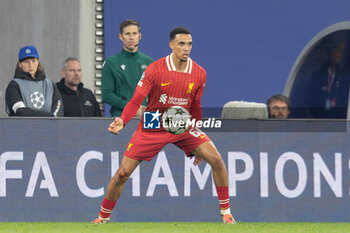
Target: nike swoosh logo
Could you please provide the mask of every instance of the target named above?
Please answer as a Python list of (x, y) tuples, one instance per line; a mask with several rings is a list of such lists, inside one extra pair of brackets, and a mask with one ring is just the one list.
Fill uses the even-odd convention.
[(161, 86), (165, 86), (171, 84), (171, 82), (167, 82), (169, 83), (161, 83)]

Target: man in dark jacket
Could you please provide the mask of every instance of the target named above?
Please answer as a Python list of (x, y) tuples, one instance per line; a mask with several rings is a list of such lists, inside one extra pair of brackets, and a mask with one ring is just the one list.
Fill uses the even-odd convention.
[(63, 67), (61, 73), (62, 79), (56, 84), (61, 94), (63, 99), (64, 109), (64, 117), (100, 117), (102, 116), (100, 108), (93, 93), (88, 89), (83, 87), (83, 83), (81, 81), (81, 66), (79, 60), (75, 58), (68, 58), (63, 62)]

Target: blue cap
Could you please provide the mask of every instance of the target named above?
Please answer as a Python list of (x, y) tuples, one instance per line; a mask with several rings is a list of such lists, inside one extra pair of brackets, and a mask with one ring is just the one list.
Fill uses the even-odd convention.
[(30, 57), (39, 58), (39, 56), (37, 50), (34, 46), (25, 46), (21, 48), (19, 52), (19, 61), (20, 61), (26, 58)]

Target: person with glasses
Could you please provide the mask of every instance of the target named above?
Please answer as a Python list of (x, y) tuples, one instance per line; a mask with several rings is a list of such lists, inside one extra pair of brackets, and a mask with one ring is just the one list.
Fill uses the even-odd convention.
[(276, 94), (269, 98), (266, 104), (267, 104), (267, 106), (269, 118), (284, 119), (288, 118), (288, 117), (290, 113), (289, 107), (290, 105), (289, 99), (285, 96), (280, 94)]

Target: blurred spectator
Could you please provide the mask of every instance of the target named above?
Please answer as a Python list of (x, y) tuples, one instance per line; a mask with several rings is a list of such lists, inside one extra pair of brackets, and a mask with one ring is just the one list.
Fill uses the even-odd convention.
[(286, 96), (279, 94), (275, 94), (277, 95), (274, 95), (267, 100), (267, 106), (269, 118), (285, 119), (289, 117), (290, 112), (289, 108), (290, 104), (289, 100)]
[(348, 99), (348, 94), (349, 90), (348, 81), (343, 71), (342, 66), (345, 45), (344, 41), (340, 41), (329, 44), (329, 61), (320, 69), (313, 73), (310, 81), (307, 85), (307, 95), (305, 100), (308, 107), (307, 113), (309, 118), (346, 118)]
[(64, 105), (64, 117), (100, 117), (102, 116), (100, 108), (98, 103), (93, 93), (88, 89), (83, 87), (83, 83), (81, 81), (81, 65), (78, 59), (74, 58), (68, 58), (64, 61), (62, 69), (61, 74), (62, 79), (56, 84), (62, 96)]
[[(102, 97), (103, 101), (111, 106), (110, 112), (112, 116), (120, 116), (125, 106), (133, 96), (136, 86), (144, 71), (149, 64), (153, 62), (151, 58), (138, 51), (138, 47), (141, 36), (141, 29), (139, 23), (134, 20), (125, 20), (120, 25), (119, 39), (123, 42), (123, 47), (122, 51), (106, 59), (102, 71)], [(136, 114), (137, 118), (141, 116), (148, 101), (145, 99)]]
[(6, 105), (6, 110), (9, 116), (63, 116), (63, 107), (62, 98), (55, 84), (50, 79), (46, 78), (43, 67), (40, 63), (39, 56), (37, 50), (34, 46), (26, 46), (21, 48), (19, 52), (18, 62), (15, 71), (14, 78), (7, 87), (5, 95)]

